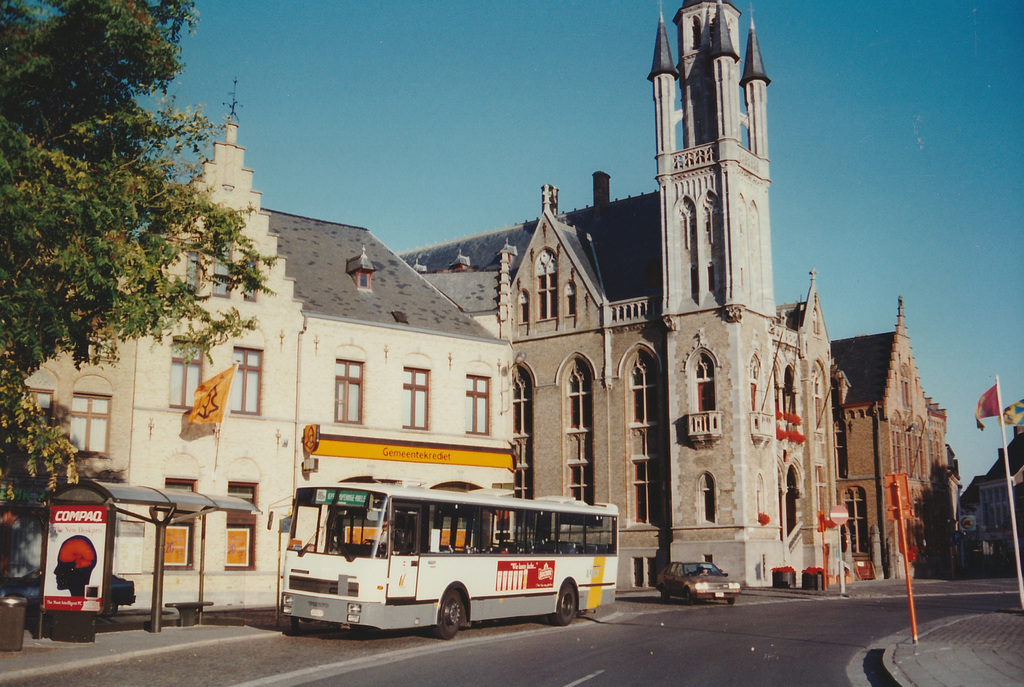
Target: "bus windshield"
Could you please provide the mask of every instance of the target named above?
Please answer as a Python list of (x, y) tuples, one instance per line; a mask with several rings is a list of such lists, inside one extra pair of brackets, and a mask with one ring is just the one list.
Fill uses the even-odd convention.
[(343, 488), (310, 488), (297, 490), (291, 537), (292, 541), (291, 548), (298, 550), (300, 556), (310, 553), (314, 553), (343, 556), (350, 561), (360, 558), (382, 557), (386, 555), (386, 547), (379, 545), (386, 528), (386, 495), (359, 489)]

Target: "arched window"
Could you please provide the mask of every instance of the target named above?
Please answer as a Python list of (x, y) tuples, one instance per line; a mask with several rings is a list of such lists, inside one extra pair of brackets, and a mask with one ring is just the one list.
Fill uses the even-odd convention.
[(518, 301), (520, 313), (520, 323), (527, 324), (530, 318), (530, 310), (529, 295), (527, 291), (524, 290), (520, 292)]
[(781, 387), (777, 386), (776, 389), (778, 397), (777, 402), (777, 406), (783, 413), (796, 414), (796, 395), (795, 380), (793, 368), (790, 366), (785, 369), (783, 380), (783, 384)]
[(692, 50), (699, 50), (701, 39), (701, 25), (699, 17), (694, 17), (692, 21), (691, 30), (691, 34)]
[(695, 205), (689, 197), (684, 199), (682, 213), (683, 228), (685, 233), (687, 248), (692, 250), (696, 250), (697, 244), (697, 214)]
[(658, 448), (658, 425), (659, 419), (657, 378), (654, 360), (647, 352), (641, 351), (637, 355), (631, 371), (629, 391), (633, 409), (629, 429), (634, 492), (635, 521), (642, 523), (656, 523), (660, 521), (661, 506), (660, 491), (660, 472)]
[(815, 415), (813, 429), (817, 429), (823, 420), (823, 415), (826, 391), (825, 384), (825, 376), (824, 371), (821, 365), (817, 364), (814, 370), (814, 375), (812, 383), (814, 398)]
[(592, 424), (592, 386), (589, 371), (580, 361), (575, 361), (568, 376), (569, 426), (573, 429), (588, 429)]
[(750, 379), (750, 390), (751, 412), (758, 412), (757, 396), (758, 382), (760, 375), (760, 359), (755, 355), (751, 360), (749, 373)]
[(593, 416), (592, 376), (588, 367), (580, 360), (574, 360), (567, 374), (565, 390), (566, 394), (568, 427), (566, 428), (568, 481), (570, 494), (574, 499), (594, 504), (594, 474), (592, 436)]
[(714, 363), (708, 355), (702, 354), (699, 358), (696, 367), (695, 377), (698, 412), (706, 412), (716, 410), (715, 367)]
[(707, 245), (711, 246), (721, 237), (722, 209), (717, 197), (713, 194), (709, 193), (704, 201), (703, 210), (704, 218), (705, 238)]
[(542, 320), (553, 319), (557, 317), (558, 294), (557, 289), (557, 262), (554, 254), (550, 251), (543, 251), (536, 264), (538, 300), (538, 319)]
[(514, 495), (521, 498), (532, 498), (534, 491), (532, 442), (533, 422), (533, 409), (532, 405), (533, 387), (532, 380), (527, 370), (520, 366), (516, 366), (513, 378), (513, 453), (515, 462)]
[(576, 288), (574, 282), (570, 281), (567, 282), (565, 288), (566, 306), (567, 316), (576, 316), (577, 310)]
[(866, 505), (866, 494), (864, 489), (860, 487), (853, 487), (846, 490), (844, 496), (845, 504), (850, 517), (847, 523), (853, 554), (870, 554), (870, 540), (867, 520)]
[(756, 507), (759, 515), (763, 513), (767, 513), (766, 506), (766, 501), (765, 484), (763, 475), (759, 473), (757, 476), (756, 485)]
[(790, 467), (786, 479), (786, 493), (785, 497), (786, 515), (786, 533), (790, 535), (796, 527), (797, 523), (797, 501), (799, 493), (797, 473), (795, 467)]
[(699, 512), (703, 521), (707, 523), (713, 523), (717, 522), (717, 504), (716, 485), (713, 476), (709, 473), (705, 473), (698, 479), (698, 502)]

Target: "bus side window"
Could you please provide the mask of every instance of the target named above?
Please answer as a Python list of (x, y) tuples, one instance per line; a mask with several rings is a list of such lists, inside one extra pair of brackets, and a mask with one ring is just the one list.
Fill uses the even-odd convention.
[(419, 504), (396, 504), (394, 508), (394, 514), (391, 526), (391, 547), (392, 555), (406, 556), (419, 554), (419, 546), (418, 542), (420, 509)]
[(558, 534), (555, 521), (554, 513), (547, 511), (539, 511), (537, 514), (536, 527), (533, 538), (534, 545), (533, 548), (536, 553), (556, 553), (558, 548)]

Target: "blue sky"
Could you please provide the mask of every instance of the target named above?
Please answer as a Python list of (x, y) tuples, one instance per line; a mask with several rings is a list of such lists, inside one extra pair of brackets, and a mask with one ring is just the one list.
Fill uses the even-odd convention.
[[(524, 221), (540, 214), (540, 186), (557, 185), (563, 211), (591, 204), (593, 171), (610, 173), (613, 199), (656, 191), (650, 69), (659, 11), (658, 0), (484, 0), (453, 2), (256, 2), (252, 0), (197, 0), (200, 24), (183, 42), (186, 69), (174, 88), (182, 104), (204, 105), (209, 118), (221, 122), (236, 77), (240, 140), (266, 208), (366, 227), (397, 252)], [(814, 268), (831, 338), (892, 331), (900, 295), (924, 391), (949, 412), (947, 440), (959, 458), (964, 482), (991, 466), (1000, 443), (996, 425), (979, 433), (972, 414), (978, 399), (999, 374), (1005, 404), (1024, 398), (1024, 309), (1018, 296), (1024, 257), (1024, 42), (1024, 6), (1017, 0), (831, 3), (791, 0), (752, 3), (767, 75), (772, 227), (776, 301), (802, 299)], [(738, 3), (744, 37), (751, 17), (750, 0)], [(668, 26), (681, 1), (665, 1)]]

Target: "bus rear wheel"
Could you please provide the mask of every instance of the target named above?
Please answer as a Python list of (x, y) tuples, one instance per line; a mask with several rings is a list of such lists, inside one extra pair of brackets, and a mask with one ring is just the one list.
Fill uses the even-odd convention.
[(549, 616), (549, 620), (552, 625), (559, 626), (567, 626), (574, 620), (577, 613), (577, 600), (575, 588), (568, 582), (562, 585), (557, 598), (555, 612)]
[(439, 605), (437, 623), (434, 628), (434, 635), (440, 639), (447, 640), (454, 638), (463, 622), (464, 616), (464, 605), (460, 594), (454, 590), (449, 590), (444, 594)]

